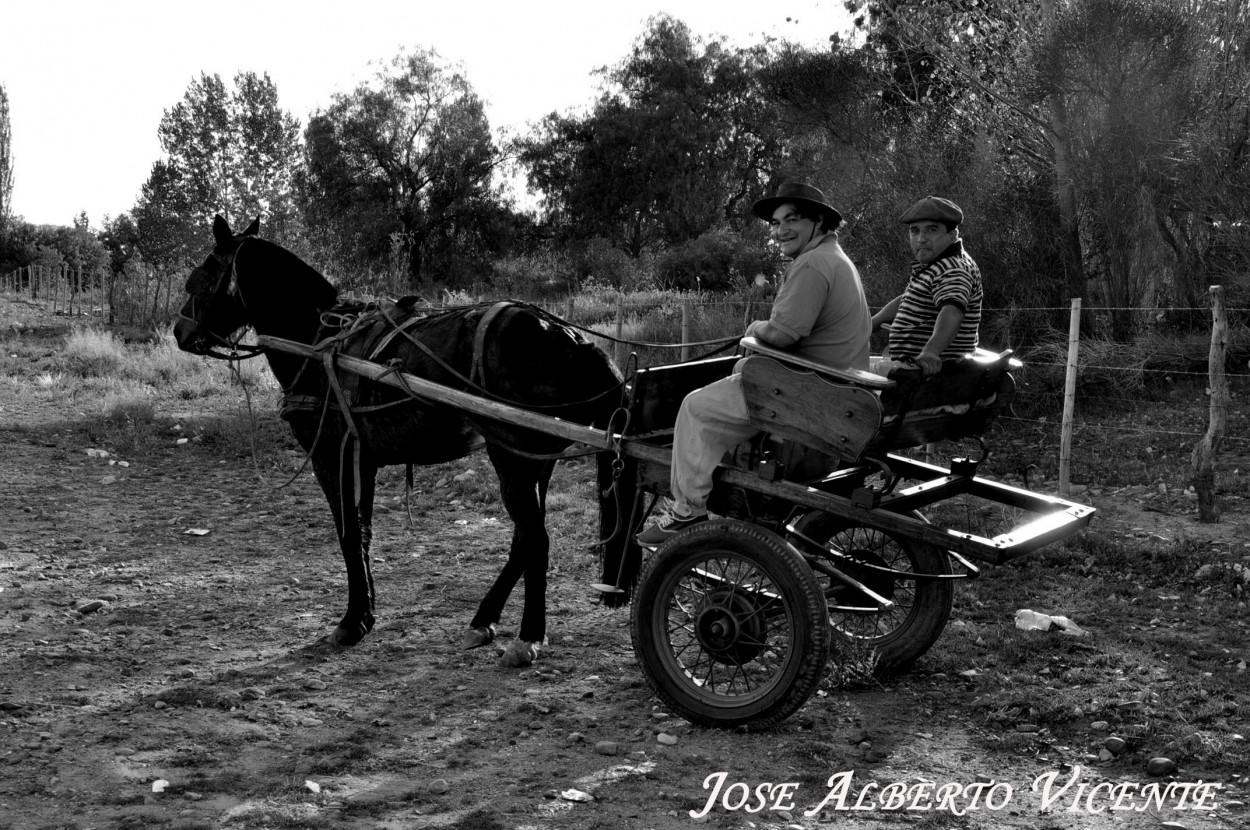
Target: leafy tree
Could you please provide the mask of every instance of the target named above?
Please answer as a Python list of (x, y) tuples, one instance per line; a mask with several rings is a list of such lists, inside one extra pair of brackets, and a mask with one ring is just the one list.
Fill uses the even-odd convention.
[(132, 215), (127, 212), (105, 220), (103, 229), (98, 233), (98, 239), (108, 254), (110, 271), (114, 273), (121, 273), (127, 263), (134, 259), (141, 257), (139, 232), (138, 227)]
[(1124, 339), (1136, 332), (1134, 309), (1163, 299), (1172, 269), (1162, 250), (1159, 228), (1174, 203), (1187, 170), (1181, 146), (1198, 124), (1200, 93), (1194, 83), (1200, 66), (1200, 48), (1193, 17), (1174, 5), (1153, 0), (1085, 0), (1060, 9), (1034, 58), (1036, 90), (1062, 118), (1066, 133), (1060, 137), (1068, 152), (1080, 208), (1084, 247), (1092, 262), (1097, 300), (1112, 309), (1112, 336)]
[(521, 143), (520, 162), (525, 166), (531, 186), (544, 194), (545, 206), (556, 223), (571, 238), (605, 237), (637, 257), (643, 250), (687, 242), (745, 212), (745, 206), (763, 189), (765, 161), (776, 154), (781, 142), (767, 127), (766, 106), (758, 94), (756, 72), (764, 55), (763, 49), (729, 50), (721, 39), (708, 43), (694, 37), (686, 25), (664, 14), (653, 18), (625, 61), (604, 73), (608, 87), (588, 115), (548, 115), (539, 126), (537, 135)]
[(11, 128), (8, 98), (4, 85), (0, 83), (0, 233), (4, 232), (12, 213), (11, 199), (13, 187), (13, 162), (11, 146)]
[[(157, 132), (167, 157), (157, 162), (144, 188), (136, 219), (180, 223), (195, 227), (202, 237), (203, 226), (219, 212), (235, 223), (262, 214), (269, 235), (281, 239), (294, 233), (295, 214), (291, 185), (298, 158), (298, 121), (279, 107), (276, 88), (268, 76), (243, 71), (237, 74), (229, 91), (220, 76), (203, 74), (189, 85), (182, 101), (165, 111)], [(171, 242), (163, 237), (157, 247), (170, 248)]]
[(319, 235), (320, 244), (339, 259), (365, 266), (383, 267), (397, 259), (410, 284), (416, 287), (423, 277), (427, 258), (442, 271), (464, 253), (492, 245), (500, 222), (499, 198), (490, 185), (494, 171), (503, 159), (492, 138), (483, 105), (467, 80), (430, 50), (400, 54), (352, 93), (336, 95), (329, 107), (313, 116), (305, 132), (305, 162), (298, 181), (301, 207), (309, 230)]
[[(1203, 306), (1208, 285), (1224, 284), (1230, 307), (1243, 307), (1250, 304), (1250, 250), (1246, 222), (1250, 214), (1250, 4), (1244, 0), (1217, 2), (1210, 0), (1186, 0), (1178, 6), (1190, 16), (1201, 54), (1192, 82), (1200, 94), (1194, 104), (1197, 109), (1195, 125), (1179, 140), (1176, 154), (1185, 164), (1174, 180), (1174, 198), (1158, 230), (1176, 257), (1176, 304), (1191, 308)], [(1206, 327), (1210, 320), (1204, 313), (1196, 323)]]

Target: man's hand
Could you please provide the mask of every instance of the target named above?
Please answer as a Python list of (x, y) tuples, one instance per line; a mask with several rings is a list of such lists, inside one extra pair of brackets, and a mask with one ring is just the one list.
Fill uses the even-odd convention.
[(924, 376), (929, 376), (937, 374), (941, 371), (942, 363), (940, 356), (926, 350), (921, 352), (914, 361), (921, 369)]

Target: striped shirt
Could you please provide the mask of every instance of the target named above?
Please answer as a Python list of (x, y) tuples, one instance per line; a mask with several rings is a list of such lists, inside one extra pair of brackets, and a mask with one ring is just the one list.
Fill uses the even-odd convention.
[(929, 265), (913, 262), (909, 281), (891, 326), (888, 350), (892, 359), (915, 358), (921, 353), (932, 335), (940, 310), (947, 305), (953, 305), (964, 311), (964, 317), (955, 336), (940, 355), (943, 360), (958, 358), (978, 347), (978, 334), (983, 295), (982, 279), (977, 264), (963, 249), (962, 240), (957, 240)]

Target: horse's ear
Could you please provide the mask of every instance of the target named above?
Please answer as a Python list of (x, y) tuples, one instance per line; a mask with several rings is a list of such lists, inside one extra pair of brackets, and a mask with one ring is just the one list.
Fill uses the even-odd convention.
[(223, 245), (232, 241), (233, 235), (231, 230), (226, 220), (220, 214), (216, 214), (213, 224), (213, 231), (214, 237), (217, 243)]
[(259, 222), (259, 216), (257, 216), (249, 226), (242, 232), (241, 236), (246, 237), (259, 235), (259, 231), (260, 227)]

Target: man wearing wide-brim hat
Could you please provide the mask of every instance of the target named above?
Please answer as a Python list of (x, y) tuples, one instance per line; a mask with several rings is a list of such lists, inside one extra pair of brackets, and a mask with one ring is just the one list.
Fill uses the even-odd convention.
[[(778, 188), (776, 195), (756, 201), (751, 212), (771, 226), (771, 238), (790, 260), (767, 320), (753, 321), (744, 332), (768, 345), (793, 351), (797, 355), (839, 369), (868, 369), (870, 317), (858, 271), (840, 246), (836, 229), (843, 219), (818, 188), (807, 184), (785, 183)], [(672, 499), (666, 516), (635, 538), (644, 547), (656, 547), (686, 528), (706, 520), (713, 473), (725, 453), (758, 432), (750, 423), (740, 375), (736, 373), (688, 394), (680, 407), (675, 427), (670, 478)]]
[(886, 355), (890, 360), (914, 362), (926, 375), (938, 374), (944, 360), (957, 359), (977, 349), (983, 292), (981, 274), (976, 263), (964, 248), (959, 227), (965, 217), (957, 204), (943, 197), (927, 196), (918, 200), (901, 215), (900, 222), (907, 226), (909, 244), (914, 257), (906, 290), (873, 316), (872, 325), (874, 332), (889, 322), (890, 332)]

